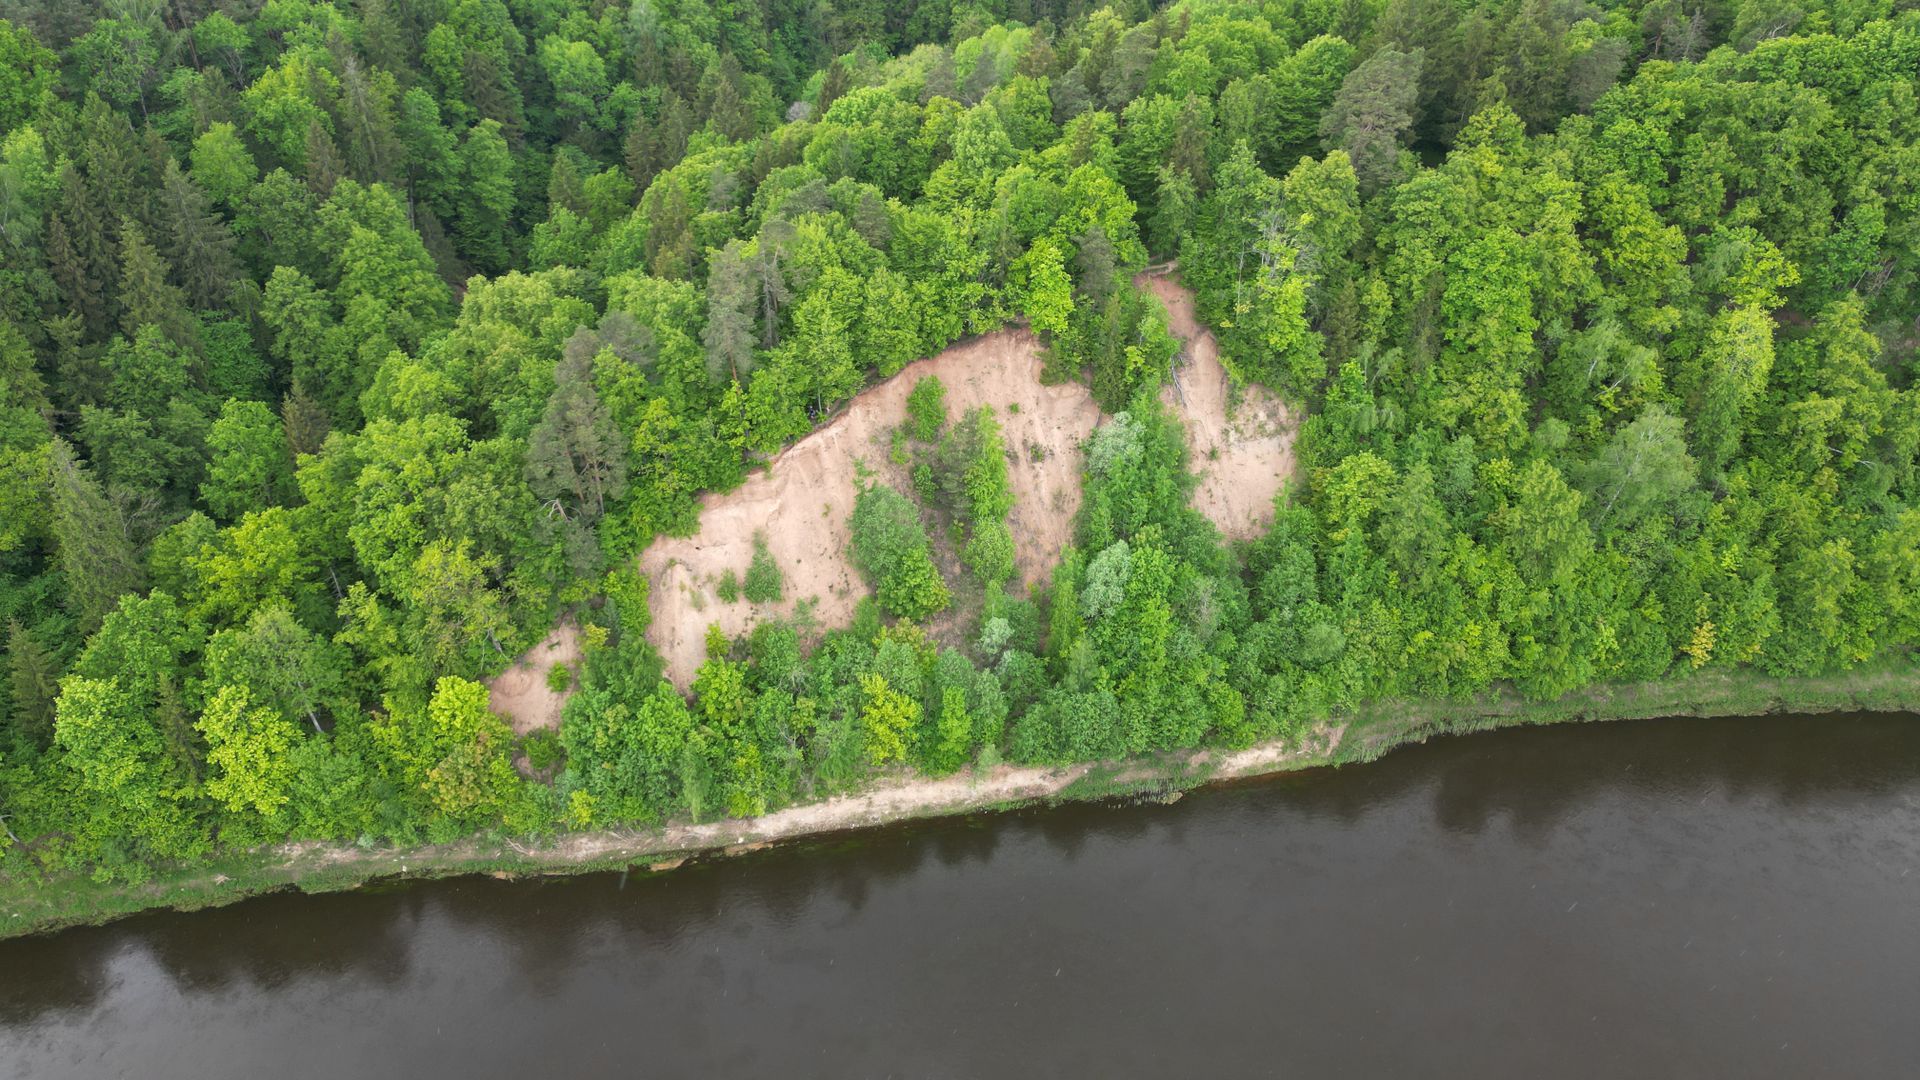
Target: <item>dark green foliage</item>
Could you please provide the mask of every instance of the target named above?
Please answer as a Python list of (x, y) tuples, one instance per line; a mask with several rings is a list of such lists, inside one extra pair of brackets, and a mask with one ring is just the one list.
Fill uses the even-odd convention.
[[(1914, 357), (1917, 16), (1910, 10), (1406, 2), (1267, 9), (1203, 0), (1167, 9), (729, 8), (716, 17), (678, 5), (488, 3), (424, 12), (380, 2), (98, 18), (43, 6), (0, 25), (0, 616), (8, 621), (4, 724), (10, 844), (0, 863), (138, 877), (150, 863), (289, 838), (376, 843), (748, 813), (844, 789), (897, 762), (937, 773), (1001, 755), (1040, 763), (1292, 737), (1394, 698), (1460, 699), (1508, 689), (1541, 700), (1594, 684), (1740, 668), (1800, 679), (1899, 654), (1920, 639), (1920, 410)], [(1013, 321), (1040, 339), (1049, 382), (1083, 378), (1108, 417), (1087, 443), (1077, 540), (1036, 597), (1013, 586), (1010, 463), (990, 412), (948, 417), (937, 380), (916, 384), (894, 452), (923, 504), (873, 485), (855, 503), (853, 555), (877, 593), (845, 628), (813, 625), (806, 601), (737, 642), (719, 633), (687, 699), (659, 679), (638, 557), (657, 534), (692, 530), (700, 500), (825, 421), (875, 377)], [(1132, 282), (1149, 260), (1176, 260), (1237, 393), (1258, 382), (1294, 406), (1297, 464), (1268, 532), (1229, 548), (1194, 508), (1184, 435), (1158, 399), (1181, 354), (1161, 305)], [(580, 624), (584, 654), (558, 739), (514, 743), (479, 682), (546, 636), (563, 609)], [(763, 606), (785, 598), (765, 542), (728, 588)], [(955, 617), (911, 628), (951, 605), (927, 529), (971, 571)]]
[(551, 731), (542, 729), (529, 734), (522, 741), (522, 750), (530, 767), (537, 772), (546, 773), (565, 759), (565, 750), (557, 735)]
[(146, 576), (136, 554), (137, 546), (124, 511), (108, 500), (95, 478), (64, 440), (54, 439), (50, 459), (50, 528), (68, 591), (68, 609), (84, 632), (96, 627), (123, 595), (141, 590)]
[(952, 598), (933, 561), (929, 539), (913, 503), (889, 487), (876, 484), (864, 488), (857, 498), (851, 522), (853, 558), (873, 587), (882, 607), (890, 614), (912, 620), (922, 619), (945, 608)]
[(1346, 150), (1363, 185), (1374, 190), (1392, 178), (1403, 138), (1412, 126), (1426, 54), (1418, 47), (1409, 52), (1384, 47), (1351, 71), (1321, 122), (1321, 132), (1329, 148)]

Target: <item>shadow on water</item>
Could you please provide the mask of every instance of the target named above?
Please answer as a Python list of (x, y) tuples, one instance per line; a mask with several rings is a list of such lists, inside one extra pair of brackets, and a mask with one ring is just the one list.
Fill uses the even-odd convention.
[(1840, 806), (1920, 780), (1920, 717), (1889, 714), (1841, 714), (1833, 715), (1663, 719), (1544, 726), (1437, 739), (1421, 747), (1399, 750), (1373, 763), (1330, 771), (1340, 779), (1323, 781), (1329, 770), (1263, 780), (1295, 808), (1350, 823), (1423, 791), (1429, 792), (1435, 818), (1450, 832), (1474, 836), (1501, 820), (1532, 844), (1546, 843), (1557, 826), (1601, 796), (1622, 792), (1691, 801), (1707, 797), (1761, 801), (1793, 811), (1813, 806)]
[(272, 896), (245, 902), (217, 912), (154, 912), (114, 924), (0, 944), (0, 1024), (27, 1022), (48, 1011), (89, 1009), (110, 986), (107, 969), (114, 960), (133, 949), (144, 953), (182, 992), (211, 995), (239, 987), (270, 991), (307, 977), (347, 975), (370, 984), (396, 985), (406, 977), (410, 941), (423, 911), (434, 901), (422, 891), (397, 890), (379, 895)]
[(1450, 833), (1475, 837), (1502, 821), (1527, 845), (1547, 845), (1562, 824), (1596, 799), (1627, 792), (1685, 804), (1707, 797), (1757, 801), (1785, 808), (1838, 807), (1920, 783), (1920, 723), (1913, 717), (1869, 715), (1668, 720), (1545, 727), (1437, 740), (1364, 766), (1318, 770), (1193, 796), (1173, 806), (1071, 806), (935, 821), (827, 836), (737, 858), (700, 860), (667, 874), (615, 873), (504, 882), (473, 878), (319, 896), (274, 895), (213, 912), (148, 914), (106, 926), (0, 944), (0, 1027), (30, 1026), (44, 1017), (89, 1012), (111, 992), (114, 961), (137, 950), (188, 996), (242, 989), (272, 991), (303, 980), (346, 977), (359, 984), (397, 988), (406, 982), (423, 931), (487, 939), (510, 957), (515, 976), (541, 995), (563, 986), (581, 962), (614, 940), (629, 954), (662, 951), (748, 916), (781, 927), (809, 923), (831, 929), (847, 925), (891, 882), (932, 872), (953, 876), (993, 862), (1004, 847), (1045, 845), (1055, 870), (1068, 873), (1091, 847), (1119, 848), (1151, 837), (1184, 849), (1184, 836), (1216, 828), (1222, 812), (1258, 812), (1263, 828), (1286, 829), (1290, 820), (1330, 819), (1351, 825), (1372, 814), (1421, 808)]

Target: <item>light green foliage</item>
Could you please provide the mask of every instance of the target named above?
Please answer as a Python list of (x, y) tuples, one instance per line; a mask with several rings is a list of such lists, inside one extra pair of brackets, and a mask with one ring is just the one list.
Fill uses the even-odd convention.
[(913, 438), (921, 442), (932, 442), (937, 438), (948, 421), (945, 403), (946, 389), (938, 377), (928, 376), (916, 381), (907, 398), (908, 431)]
[(1000, 428), (989, 407), (972, 410), (939, 437), (939, 441), (915, 466), (916, 486), (922, 498), (952, 515), (964, 535), (961, 559), (983, 585), (999, 585), (1013, 574), (1014, 547), (1005, 519), (1013, 504), (1013, 493), (1007, 470), (1006, 451)]
[(201, 484), (201, 497), (214, 514), (226, 520), (235, 520), (251, 510), (262, 510), (286, 501), (292, 489), (292, 473), (286, 435), (280, 419), (264, 403), (229, 399), (207, 433), (207, 446), (212, 455), (206, 480)]
[(207, 794), (224, 805), (230, 813), (257, 815), (270, 830), (283, 819), (295, 769), (291, 750), (301, 737), (297, 728), (285, 717), (271, 708), (253, 707), (244, 688), (223, 686), (208, 702), (195, 726), (207, 740), (207, 761), (212, 770), (207, 783)]
[(765, 604), (777, 602), (783, 599), (783, 576), (769, 549), (764, 535), (756, 533), (753, 555), (744, 578), (743, 593), (748, 602), (756, 604)]
[(0, 20), (0, 136), (32, 120), (39, 111), (52, 101), (51, 89), (58, 73), (58, 58), (38, 42), (30, 31), (5, 20)]
[(238, 205), (259, 174), (257, 165), (231, 123), (214, 123), (195, 140), (191, 154), (192, 177), (216, 202), (230, 206)]
[(511, 764), (512, 733), (503, 720), (489, 710), (486, 686), (456, 677), (440, 678), (424, 708), (403, 710), (375, 730), (376, 741), (400, 763), (405, 775), (425, 800), (436, 819), (460, 829), (497, 821), (512, 811), (521, 795), (520, 781)]
[(869, 674), (861, 677), (859, 682), (862, 698), (860, 713), (866, 740), (866, 753), (874, 765), (881, 765), (904, 760), (908, 757), (910, 735), (920, 722), (921, 705), (891, 687), (883, 675)]
[(1050, 239), (1041, 238), (1013, 265), (1012, 273), (1020, 293), (1019, 308), (1035, 331), (1047, 335), (1063, 334), (1070, 328), (1074, 309), (1072, 283), (1064, 267), (1064, 254), (1059, 245)]

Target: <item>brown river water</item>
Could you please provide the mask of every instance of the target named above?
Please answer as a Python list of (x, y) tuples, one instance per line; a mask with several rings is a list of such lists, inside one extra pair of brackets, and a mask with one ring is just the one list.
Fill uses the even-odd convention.
[(0, 1078), (631, 1077), (1912, 1077), (1920, 1074), (1920, 717), (1832, 716), (1668, 720), (1517, 730), (1434, 741), (1367, 764), (1195, 792), (1174, 805), (1070, 806), (871, 830), (644, 877), (415, 883), (326, 896), (275, 895), (200, 914), (162, 913), (0, 945)]

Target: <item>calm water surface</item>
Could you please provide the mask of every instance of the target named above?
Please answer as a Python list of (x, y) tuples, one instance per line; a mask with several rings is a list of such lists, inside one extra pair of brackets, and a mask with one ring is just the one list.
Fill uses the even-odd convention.
[(157, 915), (0, 946), (0, 1078), (955, 1076), (1913, 1077), (1920, 1074), (1920, 720), (1909, 716), (1663, 721), (1516, 731), (1439, 741), (1368, 765), (1198, 793), (1172, 806), (1073, 807), (877, 831), (629, 881), (612, 874), (537, 883), (458, 881), (326, 897), (272, 896), (211, 913)]

